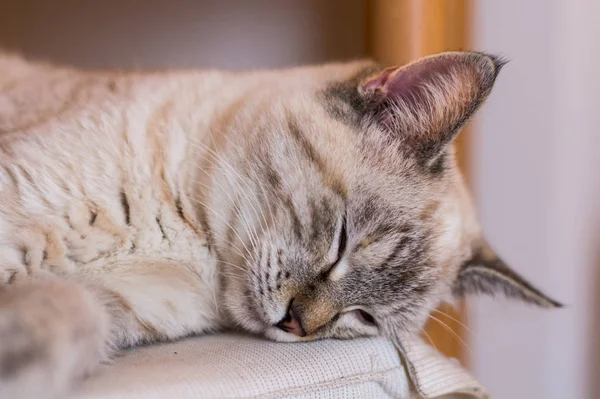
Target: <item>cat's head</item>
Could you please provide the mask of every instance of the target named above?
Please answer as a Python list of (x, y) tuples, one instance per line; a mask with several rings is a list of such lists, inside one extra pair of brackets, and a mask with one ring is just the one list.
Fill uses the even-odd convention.
[(455, 160), (453, 139), (489, 94), (503, 62), (495, 57), (480, 53), (446, 53), (419, 60), (404, 67), (382, 69), (373, 65), (353, 64), (267, 73), (243, 78), (249, 88), (235, 106), (235, 113), (222, 127), (228, 136), (214, 162), (211, 207), (206, 216), (211, 227), (213, 244), (220, 257), (225, 299), (229, 313), (241, 327), (278, 340), (304, 340), (327, 337), (350, 337), (419, 329), (430, 311), (441, 302), (470, 293), (503, 294), (545, 307), (560, 306), (507, 267), (483, 240), (470, 199)]

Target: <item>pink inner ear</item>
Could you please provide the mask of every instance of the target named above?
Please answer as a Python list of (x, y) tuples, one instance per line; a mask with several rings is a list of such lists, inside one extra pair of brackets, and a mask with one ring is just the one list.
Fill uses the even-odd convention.
[(394, 67), (384, 69), (380, 74), (364, 83), (363, 85), (363, 89), (368, 90), (372, 90), (383, 89), (389, 78), (393, 73), (400, 68)]
[(425, 84), (437, 84), (449, 76), (458, 61), (447, 58), (437, 57), (421, 60), (404, 67), (398, 67), (388, 68), (383, 71), (377, 76), (363, 83), (363, 88), (368, 91), (375, 91), (384, 93), (384, 98), (393, 100), (395, 99), (403, 101), (406, 105), (413, 109), (423, 104), (426, 94), (423, 89)]
[(365, 98), (367, 122), (376, 122), (390, 138), (400, 138), (402, 146), (417, 151), (421, 160), (433, 160), (453, 138), (462, 126), (488, 95), (497, 73), (497, 64), (494, 58), (478, 53), (445, 53), (425, 58), (400, 68), (388, 68), (362, 82), (358, 90)]

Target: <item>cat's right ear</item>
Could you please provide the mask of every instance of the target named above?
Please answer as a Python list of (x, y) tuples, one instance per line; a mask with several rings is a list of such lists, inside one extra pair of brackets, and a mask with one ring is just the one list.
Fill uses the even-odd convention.
[(386, 132), (388, 137), (394, 138), (396, 142), (401, 143), (400, 148), (407, 149), (425, 164), (432, 164), (456, 135), (460, 129), (488, 96), (499, 71), (505, 62), (495, 56), (474, 52), (453, 52), (435, 55), (423, 58), (405, 66), (388, 68), (366, 77), (358, 86), (358, 92), (364, 102), (364, 115), (370, 123), (374, 123)]
[(460, 297), (469, 294), (484, 294), (491, 295), (502, 294), (507, 297), (516, 299), (542, 307), (551, 308), (563, 307), (560, 303), (547, 296), (510, 268), (491, 248), (486, 242), (482, 241), (477, 247), (472, 257), (461, 266), (453, 286), (453, 296)]

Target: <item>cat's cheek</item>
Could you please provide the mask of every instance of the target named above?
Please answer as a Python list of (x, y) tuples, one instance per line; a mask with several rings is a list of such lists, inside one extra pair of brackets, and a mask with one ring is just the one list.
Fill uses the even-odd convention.
[(370, 336), (375, 336), (379, 334), (379, 329), (374, 326), (369, 326), (358, 320), (356, 316), (349, 312), (341, 316), (337, 324), (332, 331), (331, 336), (335, 338), (350, 338)]
[(230, 320), (229, 324), (236, 327), (240, 327), (244, 330), (254, 333), (262, 334), (265, 329), (264, 323), (255, 315), (255, 311), (250, 307), (248, 298), (241, 294), (245, 288), (234, 282), (226, 287), (223, 293), (223, 297), (226, 309)]

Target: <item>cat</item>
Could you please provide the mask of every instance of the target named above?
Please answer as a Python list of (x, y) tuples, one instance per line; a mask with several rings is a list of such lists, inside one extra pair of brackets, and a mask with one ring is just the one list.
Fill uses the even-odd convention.
[(201, 71), (132, 72), (122, 71), (84, 71), (34, 62), (12, 55), (0, 55), (0, 398), (61, 398), (79, 380), (120, 349), (144, 343), (178, 339), (193, 334), (239, 329), (281, 342), (382, 335), (397, 339), (399, 331), (418, 333), (432, 308), (470, 293), (501, 294), (544, 307), (560, 306), (509, 268), (482, 238), (473, 206), (455, 160), (453, 139), (489, 94), (504, 62), (496, 56), (475, 52), (453, 52), (426, 57), (402, 67), (384, 68), (367, 61), (249, 72)]

